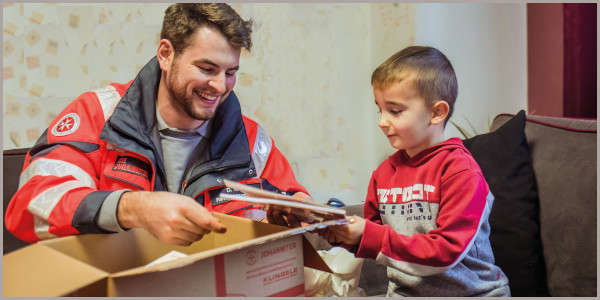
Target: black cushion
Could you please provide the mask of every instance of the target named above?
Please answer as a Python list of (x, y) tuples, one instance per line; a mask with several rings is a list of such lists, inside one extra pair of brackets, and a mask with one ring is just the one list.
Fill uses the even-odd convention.
[(546, 271), (540, 235), (539, 218), (539, 203), (534, 172), (531, 163), (527, 141), (524, 131), (526, 119), (525, 112), (521, 111), (494, 132), (479, 135), (463, 141), (465, 146), (471, 153), (479, 165), (495, 199), (489, 218), (491, 228), (490, 239), (497, 265), (502, 269), (508, 278), (512, 296), (549, 296), (546, 280)]

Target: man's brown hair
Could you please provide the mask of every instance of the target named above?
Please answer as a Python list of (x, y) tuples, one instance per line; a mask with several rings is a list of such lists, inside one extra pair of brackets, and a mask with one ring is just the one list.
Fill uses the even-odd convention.
[(371, 78), (371, 83), (374, 88), (379, 89), (384, 89), (389, 87), (404, 80), (411, 80), (419, 95), (424, 98), (427, 106), (432, 107), (436, 101), (442, 100), (447, 102), (449, 106), (449, 112), (444, 124), (447, 123), (453, 112), (458, 90), (457, 79), (453, 68), (450, 62), (444, 54), (438, 50), (432, 47), (418, 46), (410, 46), (394, 54), (378, 67), (374, 71)]
[(252, 20), (243, 20), (235, 10), (225, 3), (177, 3), (170, 6), (166, 9), (160, 38), (169, 40), (173, 46), (176, 56), (182, 53), (187, 46), (193, 41), (190, 38), (201, 26), (208, 26), (217, 29), (227, 38), (230, 44), (236, 47), (243, 48), (249, 51), (252, 45), (251, 37), (252, 29)]

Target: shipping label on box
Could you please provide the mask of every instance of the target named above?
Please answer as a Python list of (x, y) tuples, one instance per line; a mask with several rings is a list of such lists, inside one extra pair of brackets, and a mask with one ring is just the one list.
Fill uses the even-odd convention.
[(304, 285), (302, 239), (298, 236), (291, 236), (286, 238), (229, 253), (215, 257), (215, 274), (217, 289), (217, 296), (297, 296), (304, 295)]
[(208, 256), (194, 261), (194, 257), (203, 253), (193, 254), (185, 258), (173, 260), (151, 268), (145, 268), (113, 274), (109, 280), (108, 296), (129, 297), (129, 296), (146, 297), (191, 296), (213, 297), (272, 296), (304, 296), (304, 276), (303, 241), (301, 236), (293, 235), (263, 243), (245, 247), (235, 250)]

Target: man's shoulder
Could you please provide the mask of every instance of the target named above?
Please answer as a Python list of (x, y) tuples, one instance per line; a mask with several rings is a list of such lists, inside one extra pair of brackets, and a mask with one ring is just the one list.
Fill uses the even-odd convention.
[(133, 80), (130, 81), (125, 83), (111, 83), (105, 86), (93, 89), (92, 88), (89, 92), (97, 93), (113, 92), (117, 92), (122, 96), (129, 89), (133, 82)]
[(82, 102), (89, 101), (94, 101), (98, 100), (104, 95), (118, 93), (119, 98), (121, 98), (129, 88), (133, 81), (130, 81), (126, 83), (111, 83), (107, 85), (102, 87), (92, 88), (84, 92), (76, 98), (73, 102), (84, 101)]
[(244, 114), (242, 114), (242, 117), (245, 123), (258, 125), (258, 122), (249, 117)]
[(92, 89), (82, 94), (78, 97), (67, 107), (75, 110), (86, 111), (86, 114), (91, 114), (102, 113), (105, 120), (111, 115), (115, 107), (121, 99), (131, 84), (131, 81), (123, 84), (119, 83), (112, 83), (106, 86)]
[(112, 113), (115, 107), (131, 84), (131, 81), (125, 84), (113, 83), (104, 87), (93, 89), (83, 93), (70, 103), (51, 123), (49, 127), (51, 131), (50, 132), (53, 136), (67, 138), (85, 130), (86, 134), (90, 134), (89, 130), (96, 131), (100, 130), (105, 122)]
[(255, 132), (260, 129), (260, 130), (264, 131), (264, 130), (260, 125), (258, 122), (247, 116), (243, 114), (242, 115), (243, 121), (247, 131), (250, 132)]
[(133, 80), (131, 80), (125, 83), (112, 83), (108, 85), (114, 87), (117, 92), (119, 92), (119, 94), (123, 95), (132, 84), (133, 82)]

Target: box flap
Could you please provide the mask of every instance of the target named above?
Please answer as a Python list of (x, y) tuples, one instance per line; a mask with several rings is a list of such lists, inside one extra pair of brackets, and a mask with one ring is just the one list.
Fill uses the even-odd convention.
[(333, 272), (327, 264), (323, 259), (317, 252), (310, 242), (302, 234), (303, 242), (304, 263), (305, 267), (306, 267), (326, 272), (333, 273)]
[[(145, 240), (146, 231), (142, 229), (134, 229), (116, 234), (88, 234), (72, 236), (42, 241), (41, 243), (64, 254), (109, 273), (113, 273), (143, 265), (149, 257), (158, 257), (167, 252), (166, 247), (159, 243), (155, 244)], [(152, 241), (156, 239), (149, 239)]]
[[(266, 223), (258, 222), (248, 219), (217, 213), (211, 213), (216, 217), (227, 227), (227, 233), (221, 234), (210, 233), (206, 235), (199, 241), (194, 243), (188, 247), (167, 246), (173, 249), (187, 254), (190, 256), (146, 267), (145, 264), (139, 264), (134, 268), (113, 274), (113, 277), (118, 277), (129, 276), (149, 272), (164, 271), (185, 266), (200, 260), (220, 254), (226, 253), (249, 246), (267, 242), (259, 238), (270, 234), (285, 231), (289, 228)], [(144, 231), (136, 233), (138, 236), (160, 243), (160, 242)], [(271, 237), (268, 241), (290, 235), (288, 233), (281, 236)]]
[(108, 273), (88, 265), (56, 250), (50, 248), (43, 244), (38, 243), (8, 254), (3, 257), (3, 297), (9, 297), (26, 296), (30, 297), (45, 296), (60, 296), (72, 293), (79, 290), (84, 292), (87, 285), (96, 285), (101, 280), (107, 281)]
[[(219, 234), (211, 233), (204, 236), (202, 240), (193, 244), (189, 247), (195, 247), (195, 244), (203, 242), (206, 243), (214, 244), (214, 248), (194, 253), (187, 252), (189, 256), (147, 267), (143, 265), (136, 268), (113, 274), (113, 277), (129, 276), (149, 272), (164, 271), (185, 266), (206, 258), (256, 245), (262, 244), (289, 236), (303, 233), (318, 228), (323, 228), (333, 224), (337, 224), (336, 221), (328, 221), (298, 228), (290, 228), (217, 213), (213, 213), (227, 228), (229, 234)], [(303, 253), (305, 266), (315, 269), (331, 273), (332, 271), (310, 243), (303, 235)]]
[(89, 234), (72, 236), (40, 242), (44, 245), (111, 274), (140, 267), (173, 250), (188, 254), (192, 254), (206, 249), (210, 249), (214, 248), (212, 239), (208, 238), (199, 241), (188, 247), (171, 245), (162, 242), (154, 237), (144, 229), (139, 228), (135, 228), (127, 231), (115, 234)]

